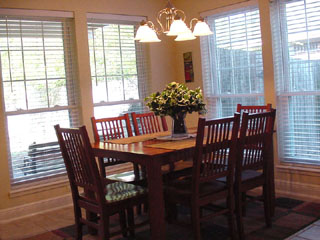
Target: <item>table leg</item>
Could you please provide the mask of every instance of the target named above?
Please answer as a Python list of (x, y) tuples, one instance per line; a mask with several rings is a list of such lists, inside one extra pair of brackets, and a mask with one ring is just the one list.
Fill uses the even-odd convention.
[(149, 207), (149, 215), (150, 221), (151, 237), (150, 239), (156, 240), (165, 239), (165, 211), (164, 207), (163, 186), (162, 181), (161, 166), (160, 162), (155, 159), (150, 159), (147, 164), (147, 176), (153, 176), (148, 178), (148, 185)]

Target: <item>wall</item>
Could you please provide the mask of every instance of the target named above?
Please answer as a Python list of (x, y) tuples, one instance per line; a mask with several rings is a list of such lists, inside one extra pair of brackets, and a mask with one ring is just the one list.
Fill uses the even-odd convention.
[[(291, 164), (280, 163), (277, 154), (277, 137), (275, 132), (274, 137), (274, 154), (276, 181), (276, 193), (280, 195), (291, 197), (304, 200), (320, 201), (320, 168), (316, 166)], [(259, 6), (261, 27), (264, 74), (264, 81), (265, 103), (272, 103), (273, 107), (276, 107), (276, 101), (273, 66), (272, 53), (272, 44), (270, 18), (269, 5), (269, 0), (257, 0), (253, 3)], [(184, 10), (187, 16), (187, 24), (194, 17), (199, 17), (201, 12), (205, 12), (211, 10), (218, 12), (236, 8), (244, 4), (248, 4), (248, 0), (215, 0), (217, 1), (203, 0), (194, 1), (190, 0), (175, 0), (174, 3), (176, 7)], [(200, 44), (199, 38), (197, 40), (175, 43), (176, 58), (175, 56), (177, 75), (177, 81), (184, 82), (183, 62), (182, 53), (192, 51), (193, 55), (193, 59), (195, 82), (187, 84), (189, 88), (202, 87), (202, 82)], [(188, 124), (194, 126), (197, 124), (197, 115), (193, 114), (192, 116), (188, 116)]]
[[(146, 16), (153, 21), (157, 11), (165, 5), (165, 1), (129, 0), (118, 0), (116, 1), (108, 0), (29, 0), (4, 0), (0, 2), (0, 8), (48, 10), (69, 11), (74, 12), (75, 20), (76, 50), (77, 49), (79, 75), (78, 77), (80, 85), (82, 118), (83, 122), (87, 127), (89, 131), (91, 130), (90, 118), (93, 114), (93, 107), (91, 89), (91, 83), (87, 35), (86, 16), (87, 12)], [(36, 189), (27, 187), (22, 191), (12, 191), (10, 188), (9, 169), (7, 157), (7, 150), (5, 142), (5, 118), (3, 114), (4, 111), (2, 99), (0, 95), (0, 180), (1, 184), (0, 191), (0, 210), (47, 199), (54, 197), (61, 196), (69, 192), (68, 184), (65, 180), (61, 180), (59, 184), (51, 185), (45, 182), (43, 187), (38, 185)], [(165, 38), (163, 42), (150, 45), (149, 50), (149, 54), (151, 73), (150, 72), (151, 91), (164, 88), (167, 83), (175, 80), (175, 67), (171, 64), (173, 62), (173, 42)]]

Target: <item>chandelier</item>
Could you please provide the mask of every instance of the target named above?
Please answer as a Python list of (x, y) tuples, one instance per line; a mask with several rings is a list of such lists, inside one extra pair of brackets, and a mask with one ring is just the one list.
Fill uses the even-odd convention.
[[(161, 28), (156, 28), (152, 21), (143, 21), (141, 22), (136, 34), (135, 39), (141, 42), (161, 42), (157, 35), (163, 33), (169, 36), (176, 36), (175, 41), (183, 41), (192, 40), (196, 38), (196, 36), (204, 36), (208, 35), (213, 34), (208, 25), (203, 18), (193, 18), (190, 22), (190, 27), (187, 26), (185, 22), (186, 17), (185, 13), (181, 10), (175, 8), (169, 0), (166, 7), (158, 12), (157, 17), (157, 21), (160, 27)], [(196, 23), (192, 32), (192, 26), (195, 21)]]

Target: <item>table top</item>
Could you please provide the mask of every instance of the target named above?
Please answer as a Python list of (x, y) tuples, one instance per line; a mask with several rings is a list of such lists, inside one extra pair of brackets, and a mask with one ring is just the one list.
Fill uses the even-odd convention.
[[(149, 157), (165, 155), (177, 151), (188, 149), (195, 147), (195, 137), (190, 138), (183, 140), (176, 141), (164, 140), (157, 139), (157, 137), (162, 137), (166, 134), (161, 133), (155, 134), (148, 134), (141, 136), (131, 137), (123, 139), (112, 140), (104, 142), (96, 142), (91, 144), (96, 154), (108, 152), (126, 153), (136, 155), (151, 156)], [(170, 134), (168, 131), (166, 135)]]

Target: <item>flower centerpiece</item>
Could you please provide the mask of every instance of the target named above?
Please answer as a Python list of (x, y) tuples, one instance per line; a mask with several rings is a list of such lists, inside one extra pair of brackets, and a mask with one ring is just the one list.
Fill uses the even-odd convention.
[(173, 82), (168, 84), (165, 89), (161, 93), (157, 92), (150, 95), (149, 97), (145, 98), (146, 104), (152, 112), (153, 111), (156, 115), (165, 116), (170, 116), (173, 120), (172, 133), (172, 137), (183, 137), (188, 135), (185, 123), (185, 117), (187, 113), (198, 112), (201, 114), (206, 113), (205, 104), (203, 100), (202, 92), (200, 88), (196, 88), (195, 90), (190, 90), (183, 84)]

